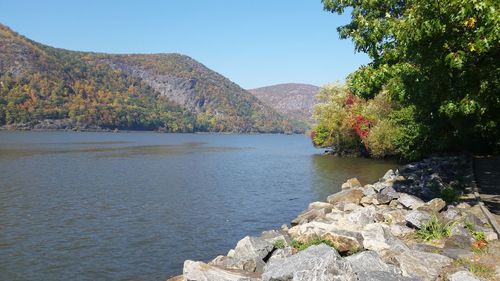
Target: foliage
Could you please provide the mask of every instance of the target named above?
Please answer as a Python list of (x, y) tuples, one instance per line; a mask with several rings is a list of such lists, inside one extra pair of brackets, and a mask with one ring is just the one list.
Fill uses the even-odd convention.
[[(234, 83), (185, 56), (174, 54), (138, 55), (112, 55), (69, 51), (50, 47), (31, 41), (0, 24), (0, 125), (25, 123), (33, 124), (46, 119), (66, 119), (75, 124), (92, 125), (113, 129), (158, 130), (173, 132), (211, 131), (262, 132), (296, 132), (303, 129), (296, 124), (285, 119)], [(170, 77), (175, 85), (190, 91), (187, 95), (192, 100), (190, 104), (184, 104), (170, 99), (159, 92), (149, 80), (157, 76)]]
[(292, 247), (300, 251), (304, 250), (311, 246), (316, 245), (325, 244), (331, 247), (335, 248), (335, 246), (331, 241), (320, 238), (322, 237), (316, 236), (318, 237), (313, 237), (313, 238), (305, 242), (302, 242), (297, 240), (293, 240), (292, 243)]
[(485, 233), (482, 231), (477, 231), (474, 225), (474, 224), (467, 220), (464, 222), (464, 226), (466, 229), (473, 237), (476, 241), (480, 241), (485, 240)]
[(442, 199), (448, 204), (459, 201), (460, 196), (460, 192), (459, 192), (455, 189), (451, 187), (445, 187), (445, 188), (441, 190), (438, 197)]
[(421, 228), (416, 232), (416, 235), (423, 240), (428, 241), (436, 240), (440, 240), (451, 235), (451, 224), (444, 224), (440, 222), (436, 216), (432, 216), (430, 220), (422, 224)]
[[(367, 65), (350, 74), (347, 80), (348, 87), (355, 95), (368, 99), (375, 97), (382, 92), (386, 92), (394, 102), (398, 102), (409, 111), (402, 112), (406, 125), (395, 146), (404, 151), (399, 153), (415, 158), (430, 150), (470, 149), (478, 152), (498, 150), (500, 146), (500, 59), (500, 2), (493, 0), (451, 0), (447, 1), (413, 0), (406, 1), (392, 0), (358, 1), (352, 0), (323, 0), (324, 8), (329, 11), (340, 14), (347, 11), (351, 13), (351, 22), (337, 29), (342, 39), (349, 38), (353, 41), (356, 51), (367, 53), (372, 61)], [(414, 128), (408, 124), (419, 124)], [(410, 150), (416, 150), (413, 156)]]
[(274, 243), (274, 247), (278, 249), (282, 249), (285, 248), (286, 243), (285, 240), (281, 239), (277, 240)]

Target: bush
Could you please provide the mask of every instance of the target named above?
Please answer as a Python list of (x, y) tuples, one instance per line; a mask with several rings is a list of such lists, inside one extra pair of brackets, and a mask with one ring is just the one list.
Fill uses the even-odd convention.
[(440, 191), (439, 198), (443, 199), (447, 204), (449, 204), (458, 201), (460, 197), (460, 193), (454, 189), (450, 187), (447, 187)]
[(297, 240), (293, 240), (292, 243), (292, 247), (300, 251), (304, 250), (311, 246), (316, 245), (325, 244), (333, 248), (335, 248), (335, 246), (331, 241), (320, 238), (322, 237), (317, 236), (305, 242), (302, 242)]
[(276, 240), (274, 243), (274, 247), (278, 249), (282, 249), (285, 248), (286, 243), (285, 242), (283, 239), (278, 239), (280, 240)]

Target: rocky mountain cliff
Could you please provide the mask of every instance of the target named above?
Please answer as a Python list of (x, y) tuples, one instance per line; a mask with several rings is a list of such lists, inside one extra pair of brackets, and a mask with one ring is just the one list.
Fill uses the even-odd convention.
[(259, 88), (249, 90), (252, 94), (258, 98), (263, 102), (274, 109), (278, 112), (289, 117), (302, 121), (309, 124), (312, 122), (312, 118), (313, 108), (316, 102), (314, 96), (318, 93), (320, 88), (314, 85), (304, 84), (288, 83), (286, 84), (281, 84)]
[(29, 128), (51, 120), (65, 120), (64, 124), (74, 129), (89, 126), (113, 129), (161, 130), (175, 132), (205, 131), (224, 132), (296, 132), (301, 131), (284, 117), (230, 80), (206, 67), (188, 56), (177, 54), (144, 54), (122, 55), (70, 51), (51, 47), (32, 41), (0, 24), (0, 125), (22, 125)]

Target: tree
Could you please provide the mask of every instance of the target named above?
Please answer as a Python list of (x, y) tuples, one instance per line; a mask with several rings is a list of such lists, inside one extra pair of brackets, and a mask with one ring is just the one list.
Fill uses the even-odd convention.
[(347, 83), (350, 90), (355, 94), (365, 98), (372, 98), (383, 91), (387, 92), (392, 100), (399, 102), (403, 107), (412, 107), (415, 120), (427, 135), (417, 139), (425, 139), (428, 143), (420, 147), (430, 147), (433, 151), (456, 149), (471, 149), (475, 151), (486, 151), (499, 150), (500, 144), (500, 2), (496, 0), (385, 0), (323, 0), (324, 8), (329, 11), (341, 14), (348, 10), (351, 14), (351, 20), (348, 24), (337, 29), (342, 39), (349, 38), (354, 42), (356, 51), (367, 53), (372, 61), (348, 76)]

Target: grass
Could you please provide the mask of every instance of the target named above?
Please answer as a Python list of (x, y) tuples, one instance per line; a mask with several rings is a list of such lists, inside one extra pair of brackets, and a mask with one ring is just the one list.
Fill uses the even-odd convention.
[(274, 243), (274, 247), (278, 249), (282, 249), (285, 248), (286, 242), (282, 239), (278, 239), (280, 240), (276, 240)]
[(485, 233), (482, 231), (477, 231), (474, 226), (470, 221), (465, 221), (464, 226), (467, 230), (473, 237), (476, 241), (486, 240), (485, 239)]
[(487, 279), (492, 277), (495, 271), (493, 267), (471, 260), (460, 258), (455, 261), (455, 262), (468, 268), (469, 271), (475, 275), (479, 277), (485, 278)]
[(416, 232), (417, 237), (425, 241), (440, 240), (451, 235), (451, 228), (452, 224), (448, 223), (449, 224), (444, 224), (440, 222), (436, 216), (432, 216), (430, 220), (422, 224), (421, 228)]

